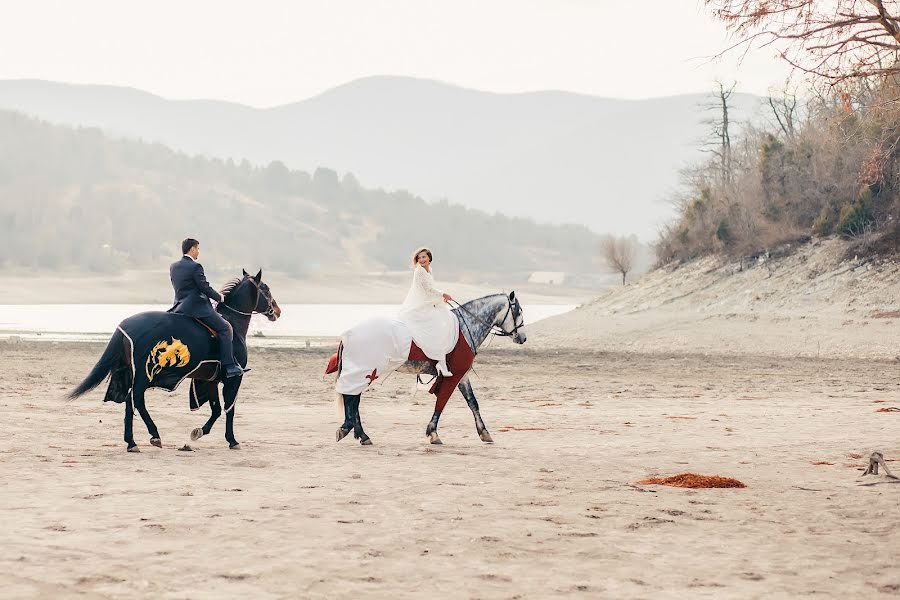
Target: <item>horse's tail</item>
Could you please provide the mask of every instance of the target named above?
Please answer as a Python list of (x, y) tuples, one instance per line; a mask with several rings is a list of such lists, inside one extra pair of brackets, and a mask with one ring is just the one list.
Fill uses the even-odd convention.
[[(337, 373), (337, 378), (340, 378), (342, 367), (342, 361), (343, 343), (341, 342), (336, 353), (331, 357), (326, 374), (330, 371)], [(344, 406), (344, 401), (343, 394), (336, 392), (335, 403), (336, 416), (343, 422), (345, 417)]]
[(343, 394), (336, 393), (335, 402), (335, 409), (337, 418), (343, 422), (345, 418), (345, 410)]
[(122, 369), (126, 366), (123, 359), (125, 347), (125, 336), (121, 329), (117, 329), (113, 335), (99, 360), (84, 380), (68, 395), (69, 399), (74, 399), (97, 387), (111, 374), (117, 379), (116, 375), (123, 371), (128, 371), (127, 376), (130, 381), (133, 377), (129, 368)]

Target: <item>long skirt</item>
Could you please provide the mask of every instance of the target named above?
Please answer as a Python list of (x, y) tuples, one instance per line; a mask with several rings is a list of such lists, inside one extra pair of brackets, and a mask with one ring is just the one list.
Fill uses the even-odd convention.
[(401, 311), (398, 318), (408, 326), (414, 341), (429, 358), (438, 361), (438, 371), (445, 376), (450, 374), (445, 362), (447, 354), (452, 351), (458, 341), (459, 331), (459, 324), (455, 315), (446, 306), (429, 303), (414, 309)]

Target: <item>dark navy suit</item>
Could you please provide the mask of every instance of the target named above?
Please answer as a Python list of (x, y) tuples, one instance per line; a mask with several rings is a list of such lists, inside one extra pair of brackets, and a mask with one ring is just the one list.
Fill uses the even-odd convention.
[(170, 277), (175, 293), (174, 305), (168, 312), (187, 315), (199, 319), (216, 331), (219, 339), (220, 355), (220, 360), (223, 366), (234, 364), (233, 347), (233, 331), (231, 325), (220, 315), (214, 311), (210, 303), (210, 297), (218, 302), (222, 301), (221, 295), (208, 284), (202, 265), (186, 255), (170, 266)]

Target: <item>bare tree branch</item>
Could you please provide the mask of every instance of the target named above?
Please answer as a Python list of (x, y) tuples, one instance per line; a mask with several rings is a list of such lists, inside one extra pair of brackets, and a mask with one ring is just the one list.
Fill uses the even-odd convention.
[(724, 52), (743, 46), (745, 54), (750, 47), (775, 46), (785, 61), (797, 70), (835, 85), (849, 80), (895, 74), (900, 73), (900, 20), (896, 15), (900, 14), (900, 0), (703, 0), (715, 18), (722, 21), (739, 40)]

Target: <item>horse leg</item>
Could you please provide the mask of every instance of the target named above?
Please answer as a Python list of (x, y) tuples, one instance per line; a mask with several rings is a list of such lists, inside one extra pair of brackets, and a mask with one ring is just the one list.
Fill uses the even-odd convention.
[(441, 411), (435, 410), (433, 416), (426, 429), (426, 436), (431, 444), (435, 444), (439, 445), (442, 444), (437, 432), (438, 424), (441, 413)]
[(439, 396), (436, 399), (434, 412), (431, 420), (426, 429), (426, 436), (432, 445), (433, 444), (439, 445), (443, 443), (439, 437), (437, 431), (439, 419), (450, 397), (449, 395), (443, 398)]
[(208, 403), (211, 410), (211, 415), (202, 428), (196, 428), (191, 431), (191, 440), (194, 441), (198, 440), (205, 435), (209, 434), (214, 424), (220, 416), (222, 411), (218, 393), (218, 386), (216, 382), (207, 382)]
[(342, 394), (343, 400), (344, 412), (345, 420), (336, 432), (336, 441), (340, 441), (350, 433), (350, 431), (354, 429), (354, 419), (351, 412), (351, 408), (356, 401), (358, 403), (360, 397), (359, 395), (355, 395)]
[(363, 429), (359, 407), (360, 403), (361, 395), (356, 395), (353, 402), (353, 406), (351, 410), (351, 414), (353, 418), (353, 423), (354, 437), (360, 440), (360, 445), (372, 445), (371, 439), (367, 436)]
[(241, 377), (226, 378), (223, 386), (224, 408), (226, 419), (226, 424), (225, 437), (228, 442), (231, 449), (240, 449), (240, 445), (234, 437), (233, 426), (236, 398), (241, 382)]
[(159, 433), (146, 407), (144, 394), (142, 393), (134, 398), (135, 407), (139, 413), (151, 437), (150, 441), (151, 445), (161, 448), (162, 446)]
[(135, 399), (139, 394), (143, 401), (143, 390), (139, 390), (134, 386), (130, 393), (126, 398), (125, 403), (124, 432), (124, 441), (127, 443), (127, 452), (141, 452), (134, 441), (133, 432), (133, 420)]
[(467, 375), (460, 382), (457, 387), (464, 397), (473, 414), (475, 421), (476, 430), (481, 440), (487, 443), (493, 443), (493, 440), (484, 423), (480, 414), (479, 406), (470, 382)]

